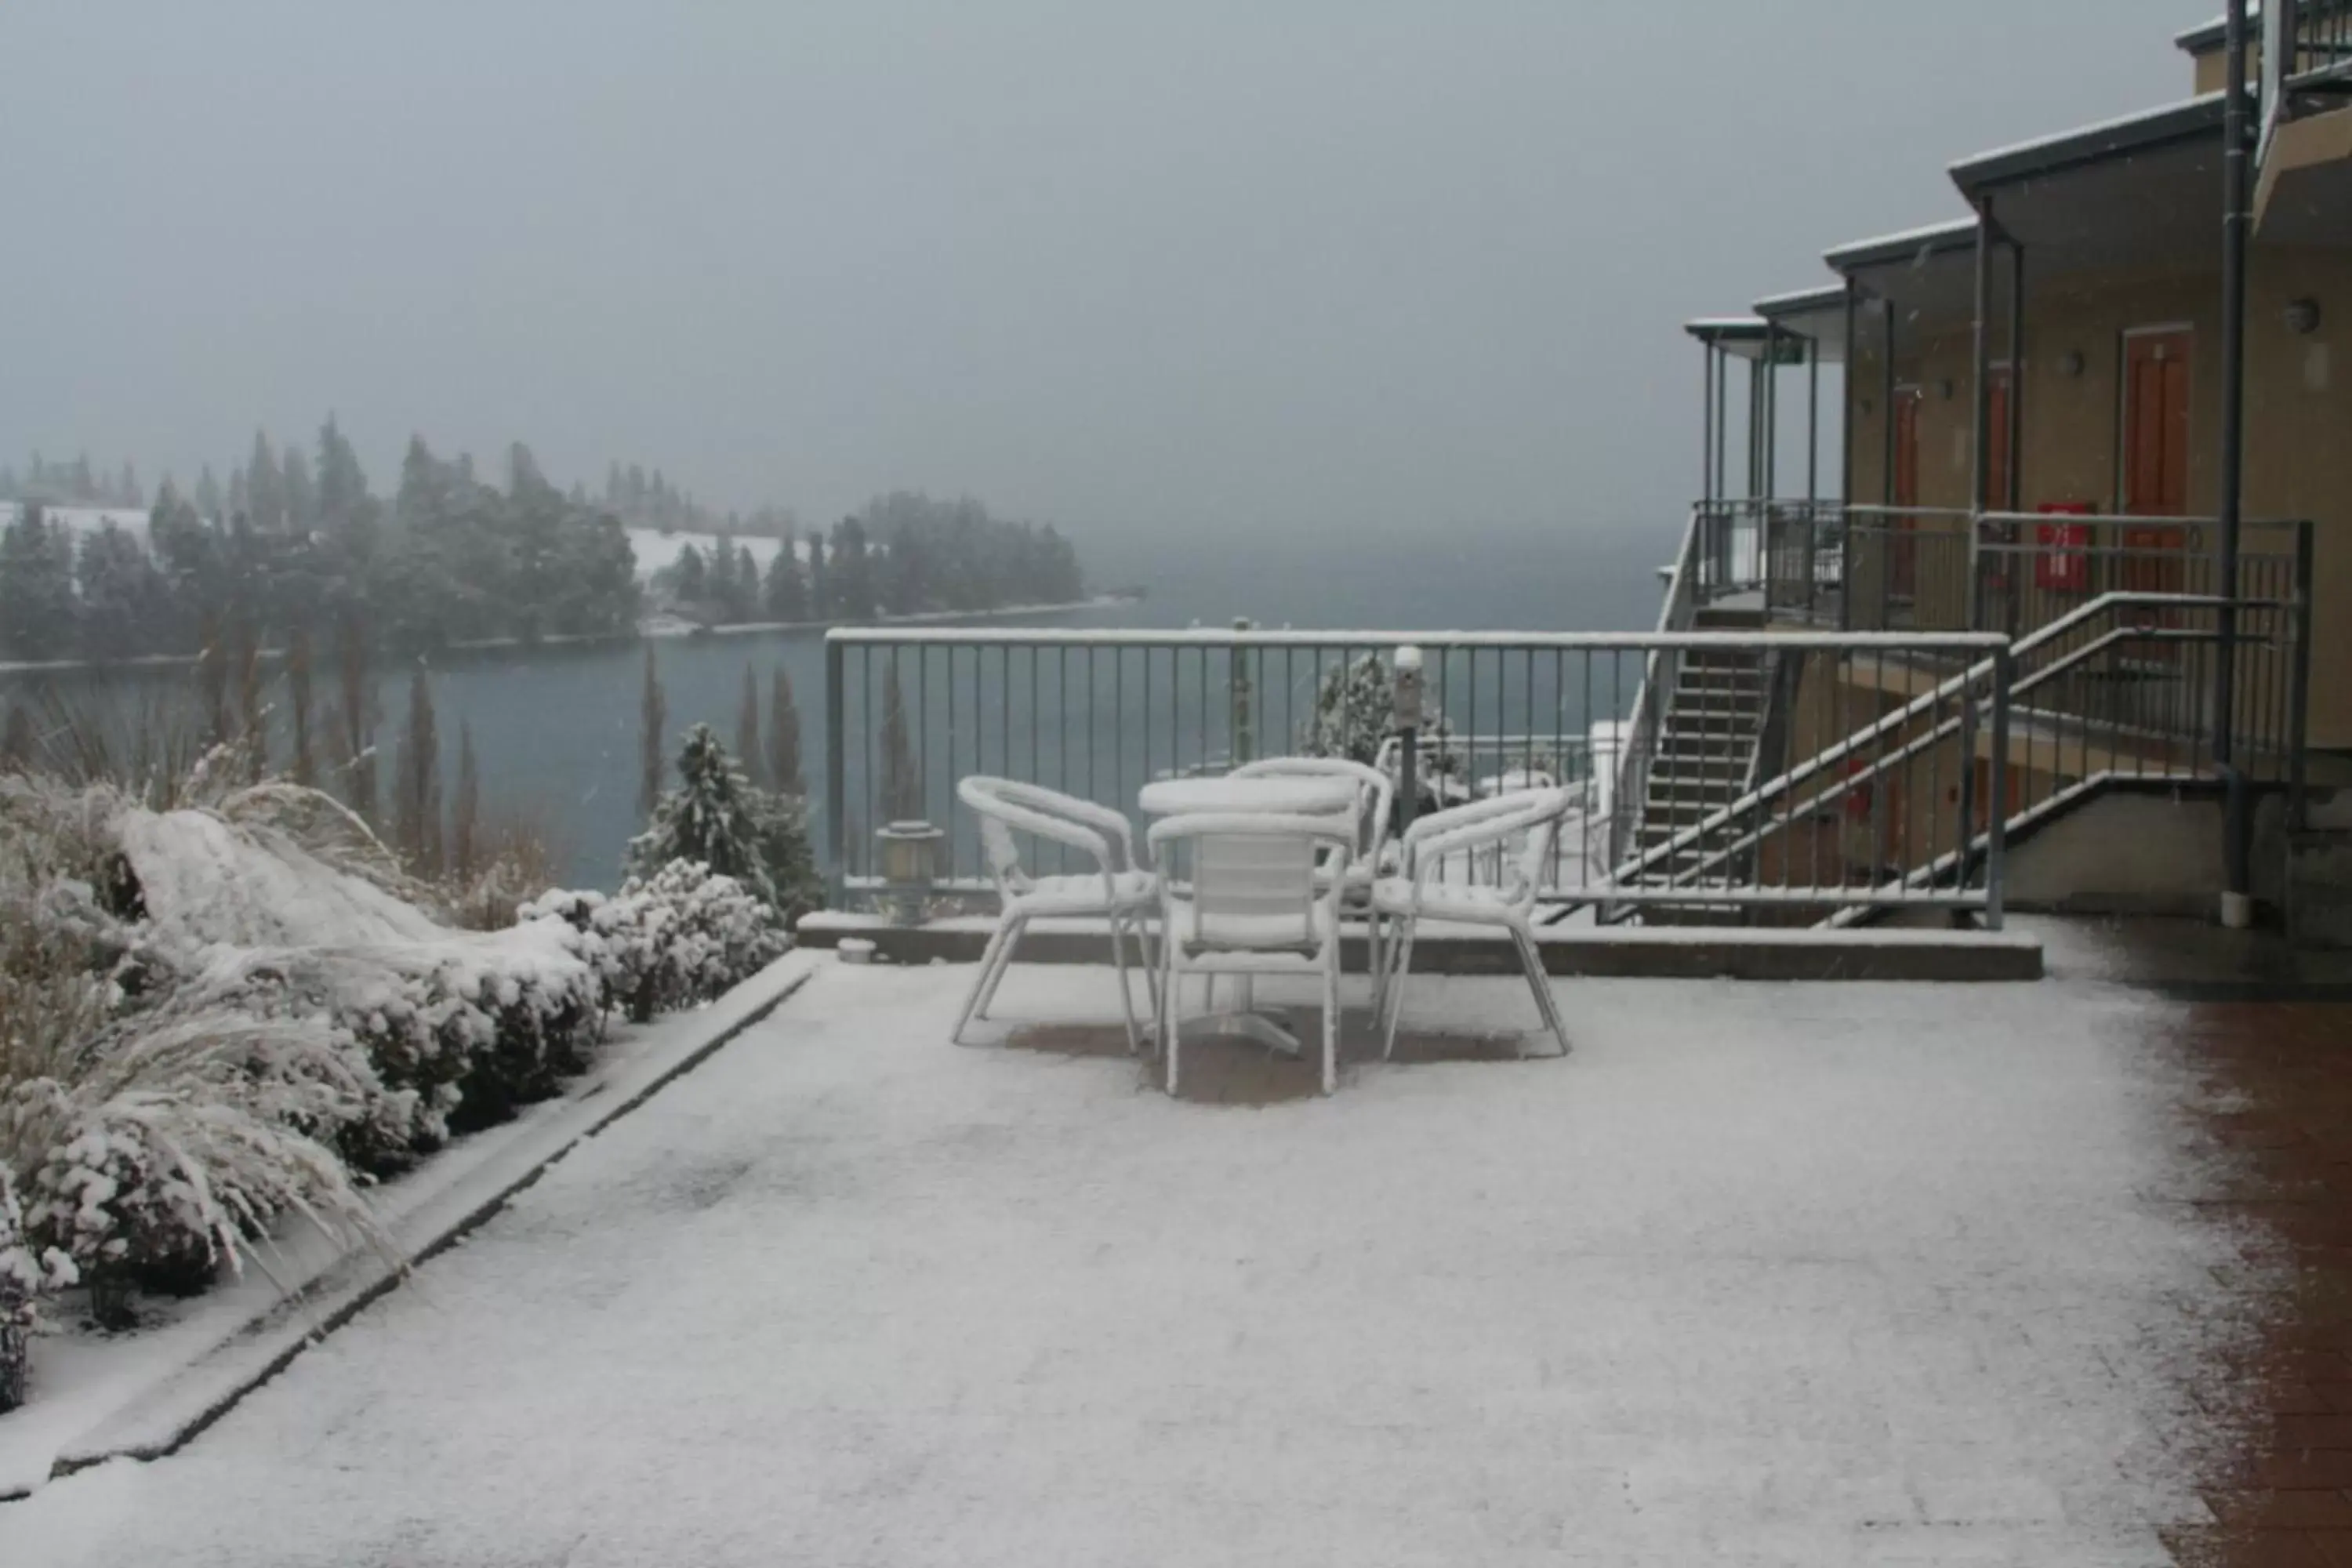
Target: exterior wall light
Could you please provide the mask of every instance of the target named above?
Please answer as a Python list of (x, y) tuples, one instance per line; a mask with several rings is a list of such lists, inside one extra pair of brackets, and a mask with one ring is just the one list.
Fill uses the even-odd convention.
[(1939, 384), (1939, 391), (1941, 398), (1946, 401), (1950, 401), (1956, 396), (1956, 384), (1951, 378), (1945, 378)]
[(2060, 362), (2063, 374), (2069, 379), (2078, 379), (2084, 374), (2086, 368), (2085, 355), (2079, 350), (2068, 350)]
[(2284, 319), (2288, 330), (2295, 335), (2308, 335), (2315, 331), (2321, 323), (2322, 310), (2316, 299), (2304, 297), (2293, 300), (2285, 307)]

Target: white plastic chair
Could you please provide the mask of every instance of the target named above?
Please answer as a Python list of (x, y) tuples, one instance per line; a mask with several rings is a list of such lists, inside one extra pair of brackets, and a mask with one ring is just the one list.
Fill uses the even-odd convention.
[[(1336, 1088), (1341, 900), (1356, 826), (1340, 817), (1228, 813), (1197, 813), (1169, 817), (1153, 825), (1149, 837), (1155, 860), (1169, 864), (1165, 846), (1189, 845), (1190, 886), (1181, 892), (1172, 875), (1160, 878), (1160, 976), (1157, 993), (1158, 1035), (1166, 1054), (1166, 1089), (1173, 1096), (1181, 1082), (1177, 1002), (1183, 975), (1319, 974), (1323, 982), (1322, 1093)], [(1318, 878), (1318, 857), (1326, 857), (1326, 876)]]
[[(1383, 1059), (1392, 1053), (1418, 922), (1423, 919), (1505, 928), (1512, 936), (1542, 1017), (1565, 1056), (1570, 1047), (1532, 931), (1531, 914), (1547, 869), (1553, 862), (1559, 826), (1572, 803), (1572, 790), (1548, 789), (1496, 796), (1443, 811), (1415, 821), (1402, 837), (1403, 874), (1377, 880), (1370, 899), (1375, 911), (1402, 923), (1376, 991), (1376, 1010), (1384, 1016)], [(1506, 853), (1503, 881), (1496, 887), (1436, 880), (1448, 857), (1490, 848)], [(1519, 840), (1516, 856), (1507, 853), (1514, 839)]]
[[(1233, 769), (1229, 777), (1337, 779), (1357, 786), (1357, 839), (1339, 876), (1344, 910), (1366, 916), (1370, 951), (1370, 972), (1376, 980), (1382, 971), (1382, 923), (1370, 909), (1371, 887), (1385, 867), (1391, 826), (1395, 781), (1378, 768), (1343, 758), (1284, 756), (1258, 760)], [(1318, 886), (1334, 874), (1327, 865), (1318, 865)]]
[[(1129, 987), (1125, 937), (1131, 930), (1149, 989), (1153, 986), (1153, 967), (1143, 928), (1158, 900), (1158, 877), (1136, 854), (1130, 823), (1117, 811), (1041, 786), (995, 777), (973, 776), (960, 781), (957, 795), (979, 819), (982, 840), (1001, 897), (1002, 912), (951, 1038), (958, 1044), (973, 1020), (984, 1019), (1021, 937), (1032, 921), (1043, 917), (1107, 918), (1131, 1051), (1141, 1051), (1141, 1034)], [(1024, 869), (1014, 836), (1018, 832), (1084, 850), (1097, 862), (1091, 872), (1034, 878)]]

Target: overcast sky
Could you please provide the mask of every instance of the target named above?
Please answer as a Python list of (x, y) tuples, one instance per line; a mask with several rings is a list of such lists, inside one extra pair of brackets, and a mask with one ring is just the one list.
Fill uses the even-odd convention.
[(241, 452), (257, 424), (305, 438), (332, 405), (383, 483), (409, 432), (487, 457), (520, 436), (556, 476), (600, 479), (608, 457), (655, 463), (722, 505), (773, 499), (824, 519), (887, 487), (968, 492), (1091, 537), (1166, 528), (1655, 527), (1696, 488), (1698, 361), (1677, 322), (1827, 279), (1817, 258), (1828, 244), (1959, 215), (1943, 166), (1960, 154), (2186, 95), (2190, 66), (2168, 41), (2215, 0), (677, 0), (267, 5), (243, 0), (8, 0), (0, 9), (0, 184), (10, 207), (0, 289), (0, 451), (135, 458), (147, 476)]

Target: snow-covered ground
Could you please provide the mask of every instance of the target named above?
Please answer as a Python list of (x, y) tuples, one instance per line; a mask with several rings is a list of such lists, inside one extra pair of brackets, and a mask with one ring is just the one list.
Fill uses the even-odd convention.
[[(2179, 1380), (2233, 1343), (2212, 1267), (2238, 1255), (2174, 1195), (2209, 1179), (2186, 1143), (2159, 1005), (2095, 983), (1979, 988), (1563, 983), (1577, 1053), (1567, 1059), (1356, 1068), (1331, 1099), (1241, 1110), (1166, 1100), (1127, 1058), (949, 1047), (944, 1038), (970, 970), (830, 966), (776, 1016), (560, 1164), (499, 1218), (317, 1348), (171, 1459), (102, 1466), (0, 1510), (0, 1562), (35, 1563), (2161, 1563), (2156, 1525), (2206, 1517), (2190, 1487), (2209, 1432)], [(1115, 1017), (1106, 973), (1016, 967), (998, 1002), (1005, 1016)], [(1413, 988), (1415, 1019), (1525, 1028), (1533, 1012), (1518, 980), (1431, 980)]]

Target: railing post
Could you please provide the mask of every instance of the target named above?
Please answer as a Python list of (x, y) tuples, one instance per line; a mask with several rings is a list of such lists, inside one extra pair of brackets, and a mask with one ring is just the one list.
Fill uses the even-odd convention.
[(845, 645), (829, 635), (825, 641), (826, 837), (829, 852), (828, 876), (830, 906), (837, 910), (846, 908), (845, 892), (846, 864), (845, 781)]
[(2314, 561), (2314, 529), (2307, 519), (2296, 524), (2292, 621), (2294, 641), (2290, 676), (2290, 710), (2288, 720), (2290, 826), (2298, 831), (2307, 826), (2306, 775), (2307, 711), (2309, 706), (2312, 582)]
[(1230, 755), (1234, 765), (1246, 764), (1254, 760), (1253, 687), (1246, 668), (1241, 637), (1253, 629), (1253, 623), (1248, 617), (1236, 617), (1232, 624), (1236, 637), (1228, 655)]
[(2011, 689), (2014, 679), (2014, 654), (2006, 641), (1993, 653), (1992, 668), (1990, 760), (1988, 771), (1988, 832), (1986, 856), (1987, 927), (1997, 931), (2003, 926), (2003, 887), (2007, 805), (2007, 775)]
[[(1955, 893), (1964, 895), (1970, 880), (1969, 860), (1975, 843), (1978, 792), (1976, 766), (1981, 699), (1973, 688), (1973, 680), (1964, 680), (1960, 688), (1961, 721), (1958, 736), (1959, 755), (1958, 772), (1958, 816), (1953, 839), (1958, 857), (1955, 878)], [(1931, 710), (1929, 720), (1935, 723), (1936, 716)], [(1998, 668), (1992, 677), (1998, 681)]]

